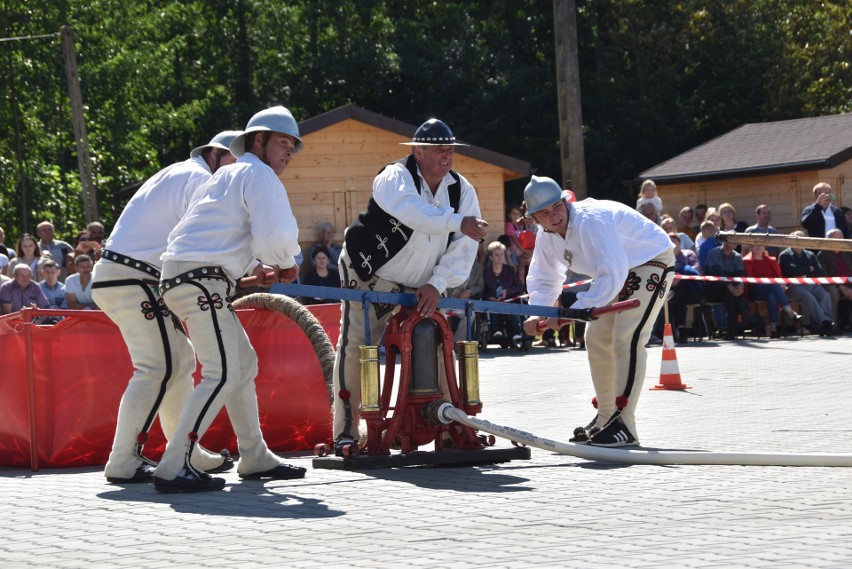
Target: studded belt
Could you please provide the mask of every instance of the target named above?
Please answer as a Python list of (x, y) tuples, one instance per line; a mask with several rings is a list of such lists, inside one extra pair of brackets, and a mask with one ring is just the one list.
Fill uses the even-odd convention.
[(150, 264), (110, 250), (104, 249), (101, 252), (101, 258), (136, 269), (150, 275), (158, 280), (161, 277), (160, 270)]
[(170, 279), (161, 279), (159, 287), (160, 294), (164, 295), (166, 291), (188, 281), (197, 281), (203, 279), (209, 279), (224, 280), (228, 283), (227, 296), (231, 296), (232, 285), (221, 266), (203, 266), (180, 274)]

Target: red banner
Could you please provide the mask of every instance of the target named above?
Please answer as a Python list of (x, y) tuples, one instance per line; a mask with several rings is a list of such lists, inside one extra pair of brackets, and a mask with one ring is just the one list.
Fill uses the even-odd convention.
[[(63, 467), (105, 464), (111, 447), (119, 402), (133, 370), (125, 344), (116, 326), (100, 311), (28, 311), (0, 317), (0, 344), (3, 356), (0, 396), (0, 466)], [(238, 315), (259, 357), (259, 373), (256, 381), (262, 430), (270, 449), (281, 452), (305, 450), (331, 437), (331, 416), (328, 394), (318, 360), (310, 343), (298, 326), (286, 317), (271, 311), (237, 310)], [(203, 438), (201, 443), (212, 451), (227, 449), (236, 454), (236, 442), (224, 408)], [(309, 306), (310, 311), (319, 319), (335, 346), (339, 333), (340, 311), (338, 304)], [(164, 447), (164, 437), (156, 422), (144, 451), (151, 459), (158, 459)], [(56, 314), (66, 317), (59, 323), (47, 326), (30, 323), (34, 315)]]

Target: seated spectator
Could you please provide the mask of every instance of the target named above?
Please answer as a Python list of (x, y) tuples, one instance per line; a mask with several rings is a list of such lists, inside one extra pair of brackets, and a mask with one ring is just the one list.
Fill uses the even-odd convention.
[[(799, 304), (802, 312), (810, 317), (811, 326), (819, 326), (818, 330), (821, 335), (828, 335), (834, 333), (834, 314), (830, 293), (820, 284), (788, 284), (787, 295), (790, 300)], [(783, 250), (779, 258), (782, 275), (786, 277), (819, 277), (826, 276), (814, 252), (801, 248), (788, 248)], [(804, 238), (804, 231), (795, 231), (791, 235)]]
[(16, 256), (15, 250), (6, 246), (5, 241), (5, 230), (0, 226), (0, 253), (5, 254), (8, 258), (10, 260)]
[(37, 241), (31, 234), (23, 234), (17, 243), (16, 250), (16, 255), (14, 259), (11, 259), (6, 273), (11, 276), (16, 265), (25, 264), (29, 266), (31, 270), (31, 278), (37, 282), (41, 279), (39, 272), (39, 263), (43, 257)]
[(49, 308), (58, 309), (67, 309), (66, 288), (64, 284), (58, 280), (60, 273), (59, 265), (52, 259), (48, 259), (42, 264), (41, 268), (42, 280), (39, 284), (49, 304)]
[(846, 206), (842, 206), (839, 208), (843, 214), (846, 221), (847, 225), (852, 232), (852, 209)]
[(76, 273), (68, 276), (65, 283), (66, 289), (66, 300), (69, 309), (76, 310), (97, 310), (98, 308), (92, 297), (92, 283), (91, 274), (93, 266), (92, 259), (87, 255), (77, 255), (74, 261)]
[[(467, 299), (481, 299), (484, 288), (484, 277), (482, 265), (475, 260), (471, 267), (468, 279), (461, 285), (453, 289), (448, 289), (447, 293), (447, 297)], [(454, 311), (449, 318), (450, 325), (454, 330), (454, 341), (467, 340), (467, 317), (464, 312)]]
[[(732, 340), (743, 331), (738, 322), (741, 317), (745, 323), (749, 314), (747, 302), (745, 298), (745, 288), (743, 282), (706, 282), (704, 288), (704, 297), (710, 302), (724, 303), (727, 325), (725, 339)], [(704, 275), (731, 277), (742, 277), (746, 275), (741, 255), (735, 249), (734, 244), (726, 241), (719, 247), (710, 250), (707, 254), (707, 261), (704, 267)]]
[[(507, 247), (498, 241), (494, 241), (488, 247), (491, 263), (490, 267), (484, 271), (484, 284), (483, 299), (491, 301), (504, 301), (523, 293), (523, 286), (516, 270), (505, 262)], [(500, 343), (504, 347), (511, 345), (516, 348), (521, 348), (525, 339), (521, 330), (521, 323), (518, 316), (505, 314), (489, 313), (489, 319), (492, 343)], [(506, 332), (502, 333), (504, 325)]]
[(515, 205), (510, 205), (507, 209), (505, 227), (505, 234), (509, 240), (509, 244), (506, 245), (511, 252), (515, 262), (515, 267), (517, 270), (522, 283), (524, 282), (527, 270), (532, 257), (534, 246), (534, 237), (535, 233), (533, 229), (527, 227), (528, 220), (523, 215), (519, 206)]
[(645, 217), (654, 223), (659, 225), (660, 218), (657, 214), (656, 209), (653, 203), (649, 201), (642, 201), (637, 207), (637, 211)]
[[(519, 260), (512, 250), (511, 247), (511, 239), (505, 234), (501, 234), (496, 240), (505, 246), (505, 257), (504, 262), (517, 271), (519, 266)], [(490, 250), (486, 247), (486, 257), (483, 265), (485, 271), (491, 267), (492, 261)]]
[[(832, 313), (835, 317), (837, 324), (845, 330), (852, 326), (852, 284), (848, 280), (846, 284), (834, 285), (825, 286), (831, 297), (832, 303)], [(838, 251), (822, 250), (817, 253), (817, 258), (826, 276), (852, 277), (852, 252), (846, 251)], [(843, 239), (842, 230), (834, 229), (827, 233), (826, 238), (833, 239)]]
[[(3, 253), (0, 253), (0, 275), (6, 276), (7, 270), (9, 264), (9, 260), (8, 256)], [(6, 250), (3, 247), (2, 250)]]
[[(314, 267), (305, 277), (304, 282), (305, 285), (340, 288), (340, 278), (337, 272), (332, 272), (330, 265), (330, 255), (327, 249), (322, 247), (313, 249), (311, 261)], [(307, 305), (325, 303), (336, 303), (340, 301), (336, 299), (327, 299), (320, 297), (303, 298), (303, 303)]]
[(14, 266), (12, 280), (0, 286), (0, 314), (7, 314), (19, 311), (23, 308), (33, 306), (40, 308), (48, 308), (49, 304), (38, 284), (32, 280), (32, 270), (27, 263), (21, 263)]
[(736, 215), (736, 211), (733, 205), (729, 203), (724, 203), (719, 206), (718, 210), (721, 220), (720, 231), (724, 231), (743, 232), (746, 228), (748, 224), (744, 221), (737, 221)]
[[(88, 256), (90, 260), (99, 258), (102, 246), (100, 242), (94, 239), (88, 229), (80, 232), (76, 238), (75, 251), (75, 256), (84, 255)], [(69, 275), (73, 271), (69, 266)], [(76, 271), (76, 265), (72, 268)]]
[(312, 260), (309, 268), (314, 268), (313, 260), (315, 250), (322, 248), (325, 249), (328, 257), (328, 270), (336, 274), (338, 273), (338, 260), (342, 249), (341, 245), (334, 243), (335, 231), (334, 225), (329, 222), (324, 222), (319, 227), (319, 240), (312, 245), (308, 251), (308, 258)]
[(689, 206), (685, 206), (679, 212), (677, 221), (678, 223), (677, 228), (677, 232), (682, 232), (689, 236), (691, 240), (695, 240), (697, 236), (696, 230), (692, 228), (693, 212), (692, 208)]
[[(746, 228), (744, 232), (751, 234), (774, 234), (776, 235), (780, 233), (776, 228), (771, 225), (772, 214), (771, 209), (768, 205), (762, 204), (755, 209), (755, 215), (756, 223)], [(779, 247), (770, 246), (766, 248), (766, 252), (777, 259), (781, 251)]]
[(103, 244), (105, 237), (105, 229), (102, 223), (98, 221), (91, 221), (87, 226), (87, 230), (91, 237), (91, 239), (99, 244)]
[[(759, 284), (751, 283), (748, 288), (748, 295), (752, 300), (765, 302), (767, 306), (767, 314), (769, 322), (766, 328), (766, 334), (772, 338), (778, 338), (777, 323), (779, 308), (795, 323), (802, 318), (790, 306), (782, 285), (777, 283), (765, 284)], [(762, 277), (775, 278), (781, 278), (781, 269), (775, 258), (765, 253), (765, 247), (761, 245), (753, 245), (750, 252), (743, 259), (746, 276), (758, 278)]]
[(694, 209), (695, 223), (692, 228), (696, 231), (696, 235), (700, 234), (700, 229), (701, 223), (705, 220), (708, 209), (707, 204), (698, 204)]
[(47, 221), (43, 221), (37, 225), (36, 233), (40, 239), (38, 244), (42, 254), (49, 253), (51, 257), (56, 263), (60, 270), (59, 281), (63, 283), (68, 273), (67, 266), (73, 266), (73, 259), (75, 255), (74, 248), (69, 244), (63, 241), (54, 239), (55, 231), (53, 224)]
[(690, 237), (684, 233), (678, 232), (676, 228), (677, 226), (673, 218), (665, 214), (661, 219), (660, 224), (661, 228), (668, 233), (675, 233), (679, 235), (681, 247), (684, 250), (694, 250), (695, 246), (695, 242)]
[[(701, 303), (703, 285), (700, 281), (675, 279), (673, 283), (668, 303), (674, 337), (677, 342), (683, 342), (687, 338), (686, 327), (687, 305)], [(678, 233), (670, 232), (669, 237), (675, 247), (675, 274), (696, 276), (700, 274), (698, 270), (699, 262), (695, 252), (688, 249), (684, 250), (681, 246), (682, 237)], [(662, 321), (658, 321), (658, 332), (662, 332)], [(657, 337), (662, 337), (662, 333), (658, 333)]]
[(660, 197), (658, 196), (657, 187), (653, 180), (644, 180), (641, 186), (637, 201), (636, 209), (642, 213), (641, 207), (646, 203), (650, 203), (654, 206), (656, 219), (659, 220), (663, 210), (663, 204)]
[(717, 227), (712, 220), (705, 220), (701, 225), (701, 233), (696, 240), (696, 246), (699, 262), (699, 271), (704, 273), (703, 267), (707, 264), (707, 255), (710, 250), (721, 246), (721, 242), (716, 237), (718, 231)]

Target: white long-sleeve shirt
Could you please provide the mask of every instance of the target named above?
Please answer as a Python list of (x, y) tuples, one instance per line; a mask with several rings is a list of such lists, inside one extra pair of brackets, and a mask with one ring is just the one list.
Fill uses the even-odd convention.
[[(126, 205), (106, 243), (105, 248), (148, 263), (159, 268), (161, 264), (160, 258), (166, 248), (168, 236), (186, 212), (192, 197), (200, 186), (211, 178), (211, 172), (203, 158), (199, 156), (166, 167), (155, 174), (145, 182)], [(103, 258), (101, 262), (112, 262)]]
[(618, 202), (590, 199), (568, 204), (569, 220), (565, 237), (539, 229), (535, 247), (527, 278), (527, 288), (530, 293), (530, 304), (553, 306), (561, 292), (566, 269), (591, 276), (595, 280), (587, 291), (579, 293), (572, 308), (592, 308), (604, 306), (614, 299), (622, 288), (631, 268), (639, 266), (655, 258), (667, 249), (672, 249), (673, 245), (663, 229), (629, 207)]
[(261, 262), (286, 269), (295, 265), (295, 256), (300, 252), (297, 223), (291, 209), (286, 190), (272, 169), (253, 154), (247, 152), (232, 165), (219, 169), (206, 184), (200, 187), (187, 212), (168, 237), (168, 244), (161, 261), (193, 261), (222, 266), (232, 281), (251, 271)]
[[(461, 233), (461, 221), (468, 216), (480, 216), (478, 198), (472, 185), (460, 174), (461, 193), (458, 213), (454, 212), (449, 199), (448, 187), (456, 181), (449, 173), (442, 179), (434, 196), (418, 168), (422, 191), (418, 194), (413, 178), (403, 164), (395, 163), (390, 165), (373, 180), (373, 198), (383, 210), (413, 230), (402, 250), (375, 272), (379, 277), (412, 288), (418, 288), (425, 284), (431, 284), (442, 294), (448, 287), (458, 286), (468, 278), (471, 266), (475, 258), (478, 244), (472, 239)], [(447, 239), (450, 232), (456, 232), (448, 248)]]

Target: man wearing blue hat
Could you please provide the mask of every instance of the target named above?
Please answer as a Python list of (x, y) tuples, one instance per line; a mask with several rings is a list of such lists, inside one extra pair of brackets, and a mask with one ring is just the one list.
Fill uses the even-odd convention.
[[(417, 311), (424, 317), (430, 317), (445, 289), (458, 286), (466, 280), (476, 256), (478, 242), (486, 237), (486, 222), (480, 218), (480, 208), (475, 190), (464, 177), (452, 170), (455, 147), (461, 146), (445, 122), (432, 118), (417, 129), (411, 142), (401, 143), (413, 147), (410, 156), (385, 167), (374, 179), (373, 192), (366, 209), (346, 231), (338, 266), (342, 287), (385, 292), (413, 292), (418, 300)], [(359, 438), (360, 402), (359, 346), (366, 344), (364, 313), (360, 302), (343, 301), (341, 329), (334, 369), (333, 433), (338, 451)], [(369, 318), (370, 338), (374, 345), (380, 339), (393, 307), (384, 305), (374, 305)]]
[[(207, 144), (191, 150), (189, 159), (166, 167), (147, 180), (128, 203), (119, 218), (93, 271), (93, 296), (97, 304), (118, 326), (127, 345), (134, 371), (120, 404), (114, 442), (105, 470), (107, 481), (118, 484), (151, 482), (155, 463), (141, 453), (156, 415), (167, 439), (174, 432), (181, 411), (192, 390), (195, 359), (194, 351), (179, 322), (173, 322), (157, 289), (161, 266), (160, 256), (165, 250), (168, 236), (183, 216), (198, 188), (220, 168), (236, 161), (227, 146), (240, 132), (222, 131)], [(233, 468), (233, 461), (225, 455), (212, 454), (199, 446), (193, 453), (192, 461), (199, 469), (220, 472)]]
[(236, 280), (245, 274), (256, 275), (267, 287), (264, 276), (274, 270), (277, 275), (284, 269), (283, 282), (292, 282), (298, 273), (294, 257), (299, 254), (298, 229), (285, 189), (279, 177), (303, 146), (297, 123), (287, 108), (276, 106), (257, 113), (249, 121), (245, 130), (228, 147), (237, 160), (233, 165), (221, 169), (201, 188), (184, 216), (169, 236), (166, 250), (161, 257), (163, 265), (159, 289), (169, 307), (186, 325), (201, 366), (202, 379), (189, 398), (182, 412), (175, 432), (153, 474), (155, 489), (161, 492), (194, 492), (223, 489), (225, 481), (196, 468), (191, 458), (201, 438), (224, 405), (236, 435), (240, 459), (237, 471), (242, 479), (290, 479), (303, 477), (306, 469), (286, 464), (268, 448), (260, 429), (257, 398), (254, 381), (258, 371), (257, 355), (230, 303)]

